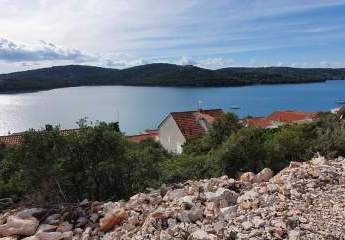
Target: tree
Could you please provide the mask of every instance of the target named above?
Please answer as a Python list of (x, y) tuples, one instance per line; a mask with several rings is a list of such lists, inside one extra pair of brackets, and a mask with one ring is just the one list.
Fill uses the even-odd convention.
[(257, 172), (263, 166), (263, 162), (266, 156), (264, 151), (263, 144), (265, 140), (265, 130), (257, 128), (250, 128), (244, 128), (235, 133), (232, 134), (222, 146), (219, 151), (219, 156), (222, 167), (222, 171), (226, 174), (235, 177), (238, 172), (249, 171)]
[(159, 143), (158, 143), (153, 140), (149, 139), (143, 141), (139, 143), (130, 143), (130, 147), (127, 152), (128, 157), (127, 166), (128, 171), (127, 174), (129, 183), (127, 187), (128, 195), (142, 190), (148, 187), (157, 187), (162, 183), (162, 178), (161, 163), (169, 156)]
[(68, 147), (65, 150), (65, 159), (62, 166), (66, 174), (63, 176), (66, 187), (70, 186), (67, 192), (78, 193), (73, 197), (81, 198), (86, 197), (96, 199), (105, 199), (109, 197), (117, 197), (121, 196), (125, 193), (126, 181), (125, 173), (126, 151), (126, 142), (122, 134), (114, 130), (113, 124), (108, 124), (100, 122), (93, 127), (88, 127), (84, 125), (80, 130), (66, 136), (67, 144)]
[(313, 155), (312, 149), (313, 149), (314, 140), (316, 137), (316, 132), (314, 126), (311, 124), (295, 124), (285, 126), (279, 129), (269, 138), (265, 142), (264, 148), (267, 153), (267, 157), (265, 165), (271, 168), (275, 171), (279, 171), (286, 166), (292, 161), (304, 161), (311, 158)]
[(11, 150), (7, 157), (3, 167), (4, 171), (1, 175), (3, 180), (18, 194), (40, 192), (38, 201), (46, 201), (51, 196), (59, 196), (56, 186), (60, 169), (59, 162), (63, 156), (64, 140), (60, 133), (58, 128), (55, 128), (50, 131), (40, 131), (30, 130), (23, 135), (23, 139), (21, 144)]
[(239, 120), (237, 116), (234, 114), (230, 112), (226, 113), (222, 116), (216, 119), (216, 120), (213, 124), (211, 129), (209, 133), (209, 140), (213, 145), (218, 145), (222, 143), (226, 138), (230, 136), (231, 133), (236, 131), (241, 128), (240, 127)]
[(219, 165), (217, 159), (213, 158), (212, 154), (201, 155), (195, 154), (191, 155), (187, 154), (182, 154), (180, 155), (176, 155), (171, 158), (167, 159), (162, 165), (162, 169), (164, 178), (164, 182), (181, 182), (190, 179), (197, 179), (215, 177), (221, 174)]

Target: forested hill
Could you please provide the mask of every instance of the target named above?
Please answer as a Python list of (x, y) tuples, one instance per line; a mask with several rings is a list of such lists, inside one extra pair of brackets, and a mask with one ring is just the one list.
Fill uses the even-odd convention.
[(302, 83), (311, 82), (316, 82), (334, 79), (345, 79), (345, 69), (318, 68), (310, 69), (279, 67), (241, 68), (226, 68), (215, 70), (205, 69), (193, 66), (183, 66), (168, 64), (157, 63), (138, 66), (121, 70), (116, 69), (87, 66), (74, 65), (62, 66), (4, 74), (0, 74), (0, 92), (9, 92), (32, 91), (75, 86), (118, 85), (145, 86), (238, 86), (254, 84)]

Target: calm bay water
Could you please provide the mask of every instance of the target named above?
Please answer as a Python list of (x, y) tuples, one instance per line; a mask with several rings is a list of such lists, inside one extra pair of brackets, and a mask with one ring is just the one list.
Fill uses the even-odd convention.
[(32, 93), (10, 94), (0, 94), (0, 135), (5, 135), (9, 132), (18, 132), (33, 128), (40, 128), (47, 124), (60, 125), (64, 128), (77, 128), (75, 122), (82, 117), (86, 117), (90, 120), (113, 121), (120, 120), (120, 126), (122, 130), (129, 134), (135, 133), (148, 128), (155, 128), (168, 112), (175, 111), (195, 110), (198, 105), (198, 100), (202, 100), (201, 107), (206, 108), (222, 108), (226, 111), (230, 111), (230, 107), (235, 105), (241, 108), (234, 111), (241, 117), (248, 115), (259, 116), (268, 114), (275, 110), (292, 110), (315, 111), (329, 110), (336, 107), (335, 101), (340, 99), (345, 100), (345, 81), (328, 81), (323, 83), (275, 85), (236, 87), (202, 88), (145, 87), (106, 86), (94, 87), (82, 87), (58, 89)]

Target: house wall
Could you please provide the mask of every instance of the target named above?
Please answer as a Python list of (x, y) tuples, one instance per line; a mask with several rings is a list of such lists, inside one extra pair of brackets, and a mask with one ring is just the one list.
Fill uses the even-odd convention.
[(159, 129), (159, 140), (161, 144), (168, 152), (175, 153), (181, 153), (182, 151), (182, 146), (186, 141), (185, 137), (183, 136), (176, 123), (172, 117), (170, 114), (160, 126)]

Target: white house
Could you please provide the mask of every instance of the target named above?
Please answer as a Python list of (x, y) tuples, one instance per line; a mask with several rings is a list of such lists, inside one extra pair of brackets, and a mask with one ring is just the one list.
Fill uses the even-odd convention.
[(191, 139), (199, 137), (206, 133), (210, 128), (216, 119), (224, 114), (223, 109), (211, 109), (205, 110), (201, 109), (196, 111), (174, 112), (169, 113), (160, 124), (158, 128), (159, 136), (159, 140), (162, 146), (168, 151), (174, 153), (182, 153), (182, 147), (185, 142)]

